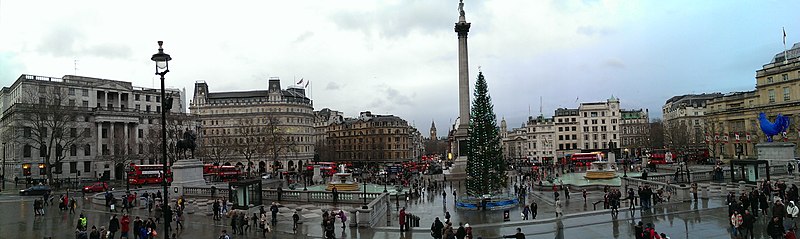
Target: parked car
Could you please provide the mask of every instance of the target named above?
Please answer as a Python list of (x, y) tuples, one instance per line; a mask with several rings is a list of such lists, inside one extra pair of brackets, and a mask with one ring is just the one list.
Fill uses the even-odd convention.
[(50, 187), (45, 185), (36, 185), (34, 186), (20, 190), (20, 195), (24, 196), (31, 195), (43, 195), (52, 191)]
[(105, 182), (97, 182), (90, 185), (86, 186), (83, 187), (83, 192), (86, 193), (99, 192), (103, 192), (107, 190), (114, 190)]

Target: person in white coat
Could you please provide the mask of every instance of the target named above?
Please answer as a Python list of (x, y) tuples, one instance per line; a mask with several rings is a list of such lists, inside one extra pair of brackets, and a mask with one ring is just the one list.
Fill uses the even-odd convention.
[(556, 217), (563, 216), (562, 208), (562, 204), (560, 200), (561, 199), (556, 199), (555, 204), (555, 209)]
[[(794, 201), (789, 201), (788, 205), (786, 206), (787, 216), (785, 216), (791, 220), (785, 220), (785, 228), (787, 228), (796, 227), (796, 223), (795, 221), (798, 216), (800, 212), (800, 208), (799, 208), (795, 205)], [(791, 223), (791, 225), (788, 224)]]

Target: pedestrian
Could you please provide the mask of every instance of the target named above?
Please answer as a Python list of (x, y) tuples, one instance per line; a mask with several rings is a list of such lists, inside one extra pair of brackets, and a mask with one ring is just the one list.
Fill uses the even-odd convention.
[(271, 220), (272, 224), (276, 224), (277, 222), (277, 214), (279, 210), (277, 205), (274, 201), (270, 207), (271, 214), (272, 218)]
[(588, 194), (586, 190), (587, 189), (583, 189), (582, 191), (582, 195), (584, 200), (584, 204), (587, 204), (587, 198)]
[(246, 226), (249, 220), (245, 217), (246, 212), (240, 212), (238, 216), (238, 222), (237, 220), (239, 233), (240, 235), (244, 235), (245, 224)]
[(112, 215), (112, 218), (109, 220), (108, 235), (109, 238), (114, 238), (115, 234), (119, 229), (120, 227), (120, 223), (116, 216), (117, 215)]
[(332, 190), (331, 190), (333, 198), (333, 203), (336, 204), (338, 203), (338, 191), (336, 187), (337, 186), (333, 186)]
[(754, 216), (749, 210), (745, 210), (745, 212), (742, 216), (743, 219), (741, 227), (742, 228), (741, 232), (742, 238), (748, 238), (748, 234), (751, 239), (754, 237), (753, 232), (753, 228), (755, 221), (756, 220)]
[[(144, 225), (144, 223), (140, 218), (139, 216), (136, 216), (134, 221), (133, 224), (133, 229), (134, 239), (138, 239), (140, 235), (140, 229), (142, 229)], [(141, 238), (144, 239), (146, 238)]]
[(779, 239), (783, 238), (785, 232), (784, 229), (783, 225), (782, 225), (778, 216), (773, 216), (771, 221), (768, 223), (767, 228), (767, 234), (773, 239)]
[(399, 213), (399, 219), (400, 231), (403, 232), (406, 230), (406, 216), (405, 207), (402, 207)]
[(254, 215), (250, 218), (251, 220), (250, 224), (254, 230), (255, 229), (256, 231), (259, 230), (254, 228), (257, 228), (259, 225), (259, 219), (257, 214), (255, 213), (252, 214)]
[(787, 228), (796, 227), (796, 225), (795, 221), (798, 216), (799, 211), (800, 213), (800, 209), (796, 206), (794, 201), (789, 201), (789, 203), (786, 208), (786, 212), (787, 212), (786, 216), (788, 219), (786, 223), (792, 225), (786, 225), (785, 223), (784, 227)]
[(345, 228), (346, 223), (347, 219), (346, 213), (342, 210), (340, 210), (338, 215), (342, 223), (342, 227), (340, 228)]
[(557, 219), (560, 215), (563, 216), (562, 208), (562, 204), (560, 200), (561, 199), (556, 199), (555, 204), (555, 212)]
[(443, 223), (440, 221), (438, 217), (436, 217), (431, 227), (431, 234), (433, 238), (440, 239), (442, 238), (442, 231), (444, 227)]
[(69, 213), (71, 214), (75, 213), (75, 208), (77, 207), (76, 202), (77, 201), (73, 198), (71, 198), (69, 204)]
[(467, 234), (466, 229), (461, 221), (460, 223), (459, 221), (459, 227), (456, 232), (455, 235), (456, 239), (463, 239), (465, 238)]
[(443, 190), (442, 192), (443, 200), (443, 204), (447, 203), (446, 202), (446, 198), (447, 194), (446, 191)]
[(267, 217), (266, 213), (262, 213), (260, 217), (260, 224), (262, 231), (262, 237), (266, 237), (266, 233), (269, 232), (269, 227), (270, 227), (267, 223)]
[(740, 228), (743, 222), (743, 220), (742, 216), (738, 211), (734, 211), (733, 215), (731, 215), (730, 219), (732, 235), (736, 237), (740, 236)]
[(450, 222), (451, 215), (450, 215), (449, 211), (445, 211), (445, 223)]
[(183, 215), (183, 210), (177, 210), (174, 214), (174, 219), (176, 222), (176, 230), (182, 230), (184, 226), (183, 225), (184, 218)]
[(123, 215), (120, 221), (121, 234), (120, 238), (122, 238), (129, 239), (129, 235), (128, 235), (130, 227), (130, 219), (128, 214), (123, 214)]
[(535, 220), (537, 216), (538, 210), (538, 206), (536, 202), (534, 200), (531, 204), (530, 208), (531, 210), (531, 218)]
[(77, 225), (77, 229), (81, 231), (85, 231), (87, 230), (86, 225), (87, 227), (87, 221), (85, 215), (83, 215), (82, 212), (79, 216), (78, 222)]
[(96, 227), (94, 226), (92, 226), (91, 231), (89, 235), (89, 238), (92, 239), (100, 239), (100, 232), (98, 232)]
[(300, 219), (298, 213), (297, 215), (297, 211), (294, 211), (293, 214), (292, 218), (293, 220), (293, 231), (296, 233), (299, 220)]
[(224, 197), (222, 201), (222, 205), (220, 206), (222, 206), (221, 213), (223, 214), (227, 212), (228, 211), (227, 204), (227, 199)]
[(525, 205), (521, 213), (522, 215), (522, 220), (528, 220), (528, 216), (530, 212), (530, 210), (529, 206)]
[(466, 239), (473, 239), (473, 235), (472, 228), (469, 224), (470, 223), (465, 223)]
[(645, 239), (644, 234), (643, 222), (641, 221), (638, 222), (638, 223), (634, 228), (635, 239)]
[(565, 186), (562, 184), (563, 189), (566, 200), (569, 200), (570, 199), (570, 195), (569, 195), (570, 193), (569, 186)]
[(236, 235), (237, 233), (237, 224), (238, 218), (234, 212), (231, 216), (230, 225), (232, 229), (232, 234)]
[(516, 233), (512, 235), (508, 235), (502, 237), (504, 238), (510, 238), (521, 239), (525, 239), (525, 235), (521, 232), (521, 228), (517, 227), (519, 228), (516, 228)]
[(159, 204), (160, 205), (156, 205), (154, 212), (155, 216), (155, 222), (158, 223), (159, 223), (162, 216), (162, 214), (163, 210), (161, 205)]
[(219, 200), (215, 200), (212, 206), (213, 220), (220, 220), (220, 211), (221, 209)]
[(229, 235), (228, 235), (226, 230), (222, 230), (220, 237), (217, 239), (231, 239)]

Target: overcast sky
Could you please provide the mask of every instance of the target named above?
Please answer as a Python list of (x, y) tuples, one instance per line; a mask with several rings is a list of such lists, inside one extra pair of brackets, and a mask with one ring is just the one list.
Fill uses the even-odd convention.
[[(446, 134), (447, 127), (457, 116), (457, 36), (453, 29), (458, 16), (456, 0), (378, 1), (0, 1), (0, 85), (9, 86), (21, 73), (59, 77), (76, 73), (74, 62), (77, 58), (77, 75), (129, 81), (138, 86), (157, 87), (150, 57), (157, 49), (156, 41), (163, 39), (165, 51), (173, 56), (166, 85), (186, 89), (191, 100), (194, 81), (206, 80), (212, 92), (265, 89), (269, 76), (280, 77), (285, 87), (301, 79), (312, 82), (310, 88), (315, 110), (330, 108), (354, 117), (361, 111), (397, 115), (414, 124), (426, 135), (432, 119), (436, 121), (440, 136)], [(651, 118), (661, 117), (660, 108), (670, 96), (691, 93), (753, 90), (755, 72), (783, 49), (781, 28), (786, 27), (788, 46), (800, 40), (800, 21), (796, 14), (800, 1), (552, 1), (511, 0), (481, 1), (465, 0), (466, 21), (473, 23), (469, 33), (470, 78), (472, 90), (480, 66), (486, 78), (498, 118), (507, 118), (510, 127), (518, 127), (529, 114), (538, 115), (541, 104), (544, 116), (551, 116), (557, 107), (577, 108), (579, 102), (602, 101), (614, 95), (625, 109), (650, 109)]]

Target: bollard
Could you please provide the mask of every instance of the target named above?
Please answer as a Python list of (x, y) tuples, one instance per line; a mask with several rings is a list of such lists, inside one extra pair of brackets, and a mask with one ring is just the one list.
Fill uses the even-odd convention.
[(708, 199), (709, 197), (709, 186), (705, 185), (701, 185), (702, 192), (701, 197), (703, 199)]

